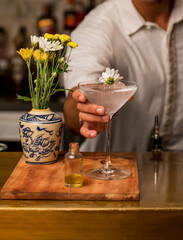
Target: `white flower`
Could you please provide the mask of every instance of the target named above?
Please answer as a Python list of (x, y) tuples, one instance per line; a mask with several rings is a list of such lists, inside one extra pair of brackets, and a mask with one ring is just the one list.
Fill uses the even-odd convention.
[(121, 76), (120, 75), (118, 72), (118, 70), (106, 68), (105, 72), (102, 73), (102, 77), (99, 78), (99, 81), (105, 83), (109, 84), (113, 84), (113, 83), (118, 81), (119, 80), (124, 78)]
[(45, 52), (49, 51), (52, 43), (50, 42), (52, 41), (49, 41), (43, 37), (40, 37), (39, 40), (39, 48), (43, 49), (44, 53)]
[(33, 46), (37, 46), (37, 44), (39, 41), (39, 37), (36, 36), (36, 35), (32, 35), (30, 36), (31, 42), (32, 47)]
[(49, 41), (45, 38), (44, 37), (40, 37), (39, 40), (39, 46), (42, 50), (43, 49), (44, 52), (51, 51), (55, 51), (60, 50), (64, 47), (63, 46), (59, 41)]
[(63, 45), (59, 42), (61, 41), (53, 41), (52, 44), (50, 51), (55, 51), (63, 49)]

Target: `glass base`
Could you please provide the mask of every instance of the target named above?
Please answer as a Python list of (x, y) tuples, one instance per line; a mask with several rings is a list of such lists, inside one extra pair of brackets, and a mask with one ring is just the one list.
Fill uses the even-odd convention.
[(130, 177), (132, 175), (130, 170), (125, 169), (121, 169), (115, 168), (111, 166), (110, 165), (109, 169), (101, 168), (95, 169), (91, 169), (85, 172), (85, 175), (88, 177), (100, 180), (118, 180)]

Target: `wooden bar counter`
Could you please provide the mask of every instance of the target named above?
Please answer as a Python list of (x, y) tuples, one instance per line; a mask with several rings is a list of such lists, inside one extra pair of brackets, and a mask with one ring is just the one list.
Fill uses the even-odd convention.
[[(0, 200), (0, 239), (5, 240), (13, 239), (24, 240), (34, 239), (55, 240), (74, 240), (89, 239), (98, 240), (100, 239), (111, 240), (115, 239), (134, 240), (178, 239), (182, 239), (183, 233), (183, 153), (161, 153), (161, 158), (153, 159), (151, 153), (137, 153), (138, 172), (140, 187), (140, 201), (77, 201), (49, 200)], [(22, 152), (0, 152), (0, 188), (2, 188), (22, 156)]]

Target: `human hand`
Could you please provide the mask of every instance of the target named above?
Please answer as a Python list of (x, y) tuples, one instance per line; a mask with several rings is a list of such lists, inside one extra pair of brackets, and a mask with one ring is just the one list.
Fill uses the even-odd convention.
[(105, 114), (105, 108), (102, 106), (98, 106), (100, 105), (93, 104), (87, 101), (86, 96), (82, 93), (80, 91), (77, 87), (72, 94), (72, 97), (78, 102), (77, 104), (77, 108), (79, 111), (79, 119), (82, 120), (83, 123), (80, 129), (80, 134), (87, 138), (91, 139), (96, 137), (98, 133), (99, 133), (105, 129), (105, 123), (109, 121), (110, 117), (108, 117), (110, 116)]

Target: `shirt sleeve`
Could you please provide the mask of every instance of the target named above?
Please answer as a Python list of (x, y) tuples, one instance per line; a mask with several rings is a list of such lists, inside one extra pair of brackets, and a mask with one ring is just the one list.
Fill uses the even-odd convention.
[(80, 81), (91, 80), (89, 81), (95, 80), (99, 78), (106, 67), (112, 67), (113, 56), (113, 52), (112, 39), (114, 36), (114, 32), (113, 25), (111, 19), (112, 18), (110, 8), (106, 3), (100, 5), (89, 13), (84, 20), (78, 27), (71, 35), (72, 41), (78, 42), (78, 47), (72, 50), (71, 59), (69, 63), (69, 72), (64, 74), (64, 88), (71, 88), (77, 86)]

